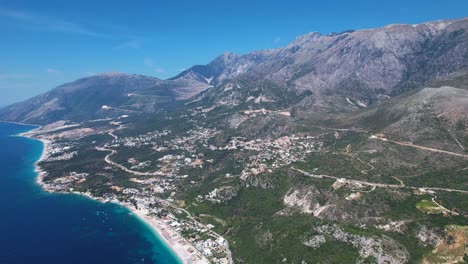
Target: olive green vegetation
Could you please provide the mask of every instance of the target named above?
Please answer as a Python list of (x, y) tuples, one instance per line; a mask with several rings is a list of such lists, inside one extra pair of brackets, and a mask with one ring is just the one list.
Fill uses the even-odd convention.
[[(236, 259), (251, 263), (281, 263), (285, 258), (287, 262), (299, 263), (303, 260), (312, 263), (355, 263), (359, 256), (356, 249), (344, 243), (334, 241), (326, 243), (319, 248), (315, 250), (303, 244), (313, 233), (313, 227), (323, 222), (304, 215), (279, 216), (276, 213), (283, 208), (281, 198), (283, 193), (275, 189), (263, 190), (255, 188), (247, 188), (240, 191), (237, 197), (227, 203), (212, 205), (206, 202), (196, 203), (188, 208), (193, 212), (195, 217), (202, 215), (211, 215), (226, 222), (226, 227), (211, 218), (208, 222), (215, 225), (215, 231), (219, 232), (232, 242), (230, 247)], [(207, 219), (200, 216), (201, 221)]]
[[(315, 234), (314, 227), (335, 222), (330, 220), (317, 218), (295, 212), (284, 215), (277, 214), (284, 209), (283, 197), (292, 188), (303, 186), (313, 186), (319, 190), (328, 192), (342, 198), (350, 193), (347, 189), (332, 190), (334, 180), (325, 178), (319, 179), (311, 178), (293, 171), (288, 167), (278, 170), (271, 174), (257, 175), (258, 181), (266, 184), (267, 188), (253, 187), (245, 187), (238, 177), (226, 177), (226, 174), (236, 175), (240, 173), (250, 154), (239, 150), (213, 151), (206, 149), (199, 149), (206, 159), (215, 159), (215, 164), (206, 163), (203, 168), (183, 168), (179, 173), (190, 175), (178, 183), (179, 192), (177, 198), (185, 201), (186, 207), (197, 219), (204, 223), (210, 223), (215, 226), (214, 230), (222, 235), (230, 241), (230, 247), (236, 260), (248, 263), (282, 263), (282, 261), (300, 263), (303, 259), (309, 263), (354, 263), (360, 258), (357, 249), (349, 244), (328, 239), (326, 243), (315, 249), (304, 245), (305, 241)], [(362, 171), (370, 168), (353, 156), (345, 153), (346, 147), (351, 143), (351, 154), (365, 146), (368, 135), (360, 133), (340, 133), (341, 138), (337, 140), (332, 133), (324, 138), (328, 151), (312, 154), (303, 162), (297, 162), (291, 165), (308, 171), (318, 168), (318, 173), (374, 182), (398, 184), (389, 174), (378, 176), (386, 169), (375, 163), (375, 171), (363, 175)], [(91, 171), (100, 172), (89, 176), (87, 180), (76, 187), (77, 191), (89, 191), (96, 196), (116, 192), (108, 187), (110, 183), (123, 187), (142, 188), (128, 179), (132, 177), (116, 168), (111, 168), (103, 171), (102, 168), (108, 166), (103, 160), (107, 152), (96, 151), (94, 147), (112, 139), (107, 134), (81, 138), (80, 154), (67, 162), (47, 162), (41, 165), (47, 170), (51, 172), (48, 177), (53, 178), (61, 177), (72, 171), (82, 172)], [(350, 210), (372, 210), (372, 208), (383, 208), (381, 217), (404, 221), (410, 219), (418, 223), (436, 227), (442, 227), (448, 224), (467, 225), (465, 217), (444, 217), (440, 215), (428, 214), (416, 209), (421, 201), (431, 197), (414, 195), (411, 190), (403, 188), (399, 191), (378, 189), (364, 194), (361, 201), (348, 203)], [(418, 226), (411, 223), (403, 234), (375, 229), (360, 229), (351, 223), (337, 222), (346, 232), (366, 236), (376, 236), (387, 235), (397, 240), (410, 252), (412, 262), (417, 262), (432, 250), (430, 247), (422, 247), (414, 235)], [(149, 146), (137, 150), (127, 147), (120, 147), (113, 160), (124, 164), (130, 156), (140, 160), (155, 160), (168, 153), (154, 153)], [(236, 186), (236, 195), (231, 200), (215, 204), (206, 201), (200, 202), (195, 199), (199, 195), (203, 195), (221, 186)], [(456, 204), (463, 209), (466, 203), (458, 194), (448, 193), (441, 193), (439, 199), (442, 204)], [(464, 174), (447, 170), (446, 173), (456, 179), (464, 178)], [(438, 173), (424, 173), (423, 178), (437, 180)], [(418, 178), (410, 178), (404, 182), (414, 184), (423, 180)], [(137, 135), (143, 132), (122, 132), (118, 136)], [(404, 175), (410, 174), (412, 170), (396, 170)], [(369, 161), (365, 153), (360, 155), (362, 161)], [(372, 263), (372, 258), (366, 258), (363, 263)], [(153, 163), (147, 170), (155, 168)], [(328, 201), (319, 199), (322, 204)]]
[[(462, 216), (468, 212), (468, 201), (465, 194), (444, 192), (437, 192), (437, 201), (448, 209), (460, 212), (460, 217), (435, 213), (431, 195), (416, 195), (413, 189), (404, 187), (391, 189), (377, 188), (353, 189), (345, 186), (337, 190), (331, 187), (336, 180), (327, 178), (320, 179), (308, 177), (291, 169), (295, 167), (309, 172), (377, 183), (400, 184), (396, 177), (407, 186), (420, 187), (441, 187), (468, 190), (466, 162), (458, 158), (454, 158), (376, 140), (369, 140), (370, 135), (381, 132), (390, 124), (401, 119), (404, 113), (378, 110), (370, 114), (365, 109), (358, 124), (367, 127), (369, 131), (357, 129), (348, 131), (328, 129), (320, 126), (338, 127), (346, 125), (346, 120), (329, 118), (318, 126), (311, 120), (292, 121), (282, 116), (269, 115), (248, 119), (236, 129), (227, 126), (226, 115), (235, 114), (251, 106), (245, 104), (234, 106), (221, 106), (211, 111), (209, 115), (200, 117), (170, 113), (143, 117), (132, 117), (123, 121), (127, 128), (115, 133), (120, 137), (143, 135), (149, 132), (166, 129), (172, 132), (165, 140), (186, 135), (188, 130), (195, 128), (195, 123), (204, 123), (203, 127), (218, 128), (223, 131), (210, 140), (211, 144), (222, 146), (229, 142), (232, 137), (239, 136), (249, 138), (273, 138), (281, 135), (301, 132), (316, 136), (324, 145), (320, 152), (304, 155), (305, 161), (297, 162), (273, 172), (252, 176), (247, 181), (239, 180), (239, 175), (255, 151), (228, 150), (214, 151), (198, 146), (196, 154), (203, 154), (205, 160), (214, 159), (213, 163), (206, 162), (202, 168), (182, 167), (178, 174), (189, 176), (176, 181), (177, 193), (175, 200), (184, 200), (186, 209), (200, 222), (214, 224), (214, 230), (228, 239), (235, 261), (242, 263), (300, 263), (304, 260), (308, 263), (356, 263), (359, 259), (363, 263), (374, 263), (374, 258), (360, 259), (358, 249), (349, 244), (339, 242), (327, 237), (327, 242), (314, 250), (303, 243), (316, 234), (313, 228), (326, 224), (337, 224), (346, 232), (362, 236), (389, 236), (405, 247), (410, 254), (410, 263), (417, 263), (434, 249), (429, 246), (422, 246), (416, 235), (421, 225), (437, 229), (453, 224), (464, 226), (468, 225), (467, 217)], [(104, 133), (79, 139), (75, 148), (80, 154), (66, 162), (58, 161), (41, 163), (42, 167), (49, 172), (48, 180), (67, 175), (70, 171), (83, 172), (93, 172), (84, 182), (76, 186), (77, 191), (89, 191), (96, 196), (117, 192), (108, 187), (112, 184), (120, 187), (147, 188), (129, 180), (132, 176), (104, 162), (104, 157), (110, 152), (99, 152), (95, 148), (111, 141), (111, 137)], [(311, 188), (317, 194), (315, 198), (320, 205), (333, 204), (334, 215), (322, 215), (318, 217), (303, 214), (296, 208), (285, 208), (283, 199), (290, 189)], [(157, 169), (158, 159), (167, 154), (188, 154), (182, 151), (155, 152), (150, 145), (138, 148), (120, 146), (112, 157), (114, 161), (129, 167), (128, 158), (135, 158), (140, 162), (149, 160), (152, 164), (139, 171), (151, 171)], [(220, 187), (231, 187), (232, 197), (219, 203), (197, 200), (198, 195), (203, 196)], [(445, 126), (444, 122), (431, 118), (421, 118), (421, 123), (437, 132), (432, 140), (443, 142), (452, 140), (446, 132), (436, 128)], [(383, 231), (374, 226), (387, 221), (402, 221), (406, 223), (401, 231)], [(454, 127), (461, 141), (465, 124), (459, 121)], [(361, 192), (362, 196), (359, 200), (349, 201), (345, 199), (351, 192)], [(281, 109), (282, 104), (268, 104), (269, 109)], [(349, 219), (341, 219), (341, 214), (355, 214)], [(301, 99), (292, 95), (286, 99), (293, 101)], [(252, 95), (259, 96), (258, 90), (252, 90)], [(367, 223), (367, 228), (361, 228), (363, 222)], [(424, 136), (418, 142), (426, 143)], [(160, 196), (164, 198), (170, 194), (166, 193)], [(392, 106), (392, 102), (383, 103)], [(275, 89), (270, 89), (274, 96)]]
[(421, 211), (426, 213), (435, 214), (439, 214), (443, 213), (444, 210), (438, 205), (431, 201), (426, 200), (422, 200), (416, 204), (416, 208)]
[[(280, 263), (283, 259), (296, 263), (305, 260), (311, 263), (355, 263), (359, 256), (356, 249), (347, 244), (331, 240), (317, 249), (313, 249), (304, 245), (304, 242), (314, 234), (313, 227), (332, 222), (301, 214), (283, 215), (278, 214), (284, 207), (282, 198), (291, 186), (302, 186), (313, 185), (320, 189), (330, 189), (334, 180), (326, 179), (316, 179), (288, 173), (286, 169), (267, 177), (272, 180), (274, 188), (270, 189), (248, 188), (242, 188), (232, 200), (218, 204), (212, 204), (208, 202), (196, 202), (190, 195), (202, 194), (212, 190), (215, 186), (200, 185), (189, 190), (181, 198), (186, 200), (188, 209), (202, 222), (214, 224), (216, 232), (221, 234), (231, 241), (231, 248), (238, 259), (250, 263)], [(421, 200), (420, 196), (412, 195), (411, 191), (402, 198), (395, 195), (383, 189), (379, 189), (365, 195), (365, 199), (371, 202), (370, 207), (386, 205), (389, 209), (385, 215), (391, 219), (400, 220), (413, 219), (422, 224), (433, 226), (444, 226), (449, 223), (466, 223), (465, 217), (436, 217), (425, 214), (415, 209), (417, 203)], [(346, 232), (366, 236), (376, 236), (386, 235), (395, 239), (409, 251), (412, 261), (416, 262), (431, 251), (430, 247), (422, 247), (415, 236), (418, 225), (409, 224), (409, 230), (402, 234), (374, 229), (359, 229), (351, 225), (341, 224)], [(214, 219), (222, 219), (226, 224), (221, 224)], [(365, 260), (372, 262), (372, 258)]]

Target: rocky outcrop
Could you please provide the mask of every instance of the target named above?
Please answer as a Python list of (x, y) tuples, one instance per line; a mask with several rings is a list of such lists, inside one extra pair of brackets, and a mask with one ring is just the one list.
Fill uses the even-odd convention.
[(258, 175), (253, 175), (247, 178), (242, 184), (245, 187), (253, 187), (263, 189), (273, 189), (274, 187), (274, 185), (271, 178), (269, 177), (265, 177), (265, 175), (260, 175), (262, 174)]
[(377, 263), (388, 264), (399, 264), (408, 262), (410, 256), (406, 248), (393, 239), (385, 235), (379, 236), (366, 236), (353, 234), (346, 232), (333, 223), (332, 225), (323, 225), (315, 228), (315, 231), (331, 240), (339, 241), (350, 244), (357, 249), (361, 257), (364, 258), (373, 257)]
[(439, 229), (431, 228), (425, 225), (421, 225), (415, 232), (415, 236), (419, 241), (422, 246), (428, 246), (435, 247), (443, 240), (445, 236), (444, 231)]
[(387, 204), (375, 201), (370, 201), (366, 199), (351, 200), (340, 196), (329, 190), (320, 189), (314, 186), (305, 186), (290, 189), (283, 198), (283, 202), (286, 207), (280, 214), (285, 214), (290, 210), (297, 210), (302, 213), (311, 215), (317, 218), (334, 221), (338, 221), (357, 226), (362, 226), (371, 225), (379, 223), (380, 216), (389, 209)]
[[(219, 80), (212, 92), (201, 96), (211, 98), (206, 102), (223, 103), (233, 101), (237, 104), (245, 103), (255, 106), (255, 101), (248, 98), (268, 97), (270, 102), (279, 100), (281, 94), (303, 94), (301, 104), (294, 102), (296, 114), (307, 113), (312, 111), (331, 112), (354, 111), (386, 98), (394, 96), (414, 88), (418, 88), (440, 79), (445, 79), (468, 70), (468, 19), (429, 22), (417, 25), (390, 25), (382, 28), (361, 30), (324, 35), (314, 32), (299, 37), (286, 47), (239, 56), (231, 54), (222, 56), (213, 62), (216, 66), (216, 70), (206, 71), (214, 66), (208, 64), (202, 72), (199, 68), (190, 69)], [(255, 83), (256, 88), (243, 89), (250, 83)], [(311, 92), (307, 96), (304, 91)]]
[(236, 197), (239, 191), (239, 187), (237, 186), (223, 186), (219, 188), (218, 187), (217, 196), (221, 201), (225, 202), (232, 199), (232, 198)]
[(323, 235), (316, 235), (314, 236), (313, 236), (306, 241), (305, 240), (304, 245), (308, 246), (314, 249), (318, 248), (327, 241), (325, 236)]
[[(285, 47), (271, 50), (256, 51), (245, 55), (223, 54), (208, 64), (195, 66), (166, 81), (151, 77), (119, 73), (103, 74), (82, 79), (61, 86), (49, 92), (24, 102), (10, 106), (0, 111), (0, 120), (46, 124), (60, 119), (83, 120), (113, 116), (126, 113), (156, 112), (164, 103), (185, 100), (207, 106), (218, 105), (236, 105), (243, 104), (252, 106), (267, 105), (278, 108), (292, 108), (296, 116), (327, 112), (336, 113), (353, 111), (367, 107), (375, 102), (439, 80), (450, 82), (451, 77), (468, 72), (468, 18), (463, 19), (431, 22), (417, 25), (391, 25), (382, 28), (351, 31), (324, 35), (315, 32), (301, 36)], [(102, 109), (102, 105), (112, 107)]]
[(299, 189), (292, 189), (284, 196), (283, 201), (285, 205), (289, 207), (293, 207), (298, 209), (302, 212), (307, 214), (311, 214), (317, 217), (325, 210), (334, 205), (330, 204), (320, 204), (319, 200), (323, 194), (317, 189), (313, 187), (306, 187)]

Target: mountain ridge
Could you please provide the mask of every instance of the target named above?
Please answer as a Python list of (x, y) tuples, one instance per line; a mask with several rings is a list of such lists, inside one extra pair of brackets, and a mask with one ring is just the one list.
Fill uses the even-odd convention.
[[(255, 106), (263, 97), (263, 102), (282, 100), (283, 97), (302, 96), (300, 107), (305, 115), (309, 112), (348, 112), (356, 110), (356, 106), (346, 103), (350, 100), (366, 106), (382, 100), (454, 75), (468, 72), (468, 18), (433, 21), (415, 25), (394, 24), (374, 29), (352, 30), (324, 35), (317, 32), (312, 32), (299, 36), (285, 47), (273, 49), (256, 51), (242, 55), (226, 52), (216, 58), (206, 65), (196, 65), (166, 80), (141, 75), (118, 73), (104, 73), (80, 79), (63, 85), (27, 101), (14, 104), (0, 110), (0, 119), (11, 121), (46, 123), (65, 118), (78, 118), (69, 114), (68, 105), (74, 103), (69, 100), (58, 103), (43, 99), (57, 94), (57, 89), (83, 89), (95, 94), (89, 96), (94, 99), (101, 98), (102, 102), (83, 106), (101, 114), (93, 114), (92, 117), (103, 117), (107, 115), (100, 110), (103, 104), (125, 111), (158, 112), (162, 104), (192, 99), (216, 106), (228, 101), (234, 105), (246, 103)], [(115, 86), (118, 96), (114, 95), (112, 100), (107, 100), (96, 90), (81, 87), (79, 83), (89, 81), (88, 85), (95, 87), (94, 77), (97, 82), (103, 78), (109, 78), (103, 85), (109, 94), (113, 94), (110, 86)], [(136, 88), (118, 86), (118, 82), (129, 85), (135, 82)], [(249, 89), (237, 89), (241, 83), (248, 83)], [(298, 100), (282, 107), (297, 107)], [(81, 113), (77, 116), (85, 117), (88, 113)], [(130, 96), (136, 89), (141, 92)]]
[[(207, 257), (206, 263), (415, 263), (459, 263), (467, 256), (463, 246), (468, 239), (468, 166), (468, 19), (427, 23), (420, 25), (392, 25), (376, 29), (327, 34), (311, 33), (299, 37), (285, 47), (241, 55), (224, 53), (206, 65), (194, 66), (171, 79), (163, 80), (144, 76), (109, 73), (68, 83), (41, 96), (0, 111), (0, 117), (48, 124), (27, 135), (50, 142), (39, 165), (44, 172), (39, 179), (43, 187), (51, 192), (80, 192), (100, 199), (119, 201), (130, 207), (143, 211), (152, 219), (170, 219), (164, 228), (173, 232), (190, 250), (191, 260)], [(455, 249), (446, 252), (445, 245)]]

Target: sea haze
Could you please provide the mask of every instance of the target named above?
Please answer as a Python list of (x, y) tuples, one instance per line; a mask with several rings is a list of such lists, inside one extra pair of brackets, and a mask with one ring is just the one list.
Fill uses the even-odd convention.
[(41, 142), (23, 137), (11, 136), (34, 128), (35, 127), (6, 123), (0, 123), (0, 163), (2, 170), (0, 174), (0, 209), (2, 213), (0, 217), (0, 263), (160, 263), (180, 263), (171, 250), (154, 234), (148, 226), (130, 213), (127, 209), (115, 204), (103, 204), (78, 195), (66, 194), (50, 194), (43, 191), (35, 182), (34, 162), (40, 157), (43, 147)]

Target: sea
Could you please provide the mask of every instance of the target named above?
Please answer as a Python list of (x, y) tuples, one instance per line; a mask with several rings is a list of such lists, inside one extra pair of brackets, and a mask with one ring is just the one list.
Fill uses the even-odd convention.
[(54, 194), (43, 191), (36, 183), (35, 179), (37, 175), (34, 164), (40, 157), (44, 146), (42, 142), (28, 138), (15, 136), (19, 133), (28, 131), (36, 127), (9, 123), (0, 123), (0, 264), (21, 263), (55, 263), (59, 264), (76, 263), (159, 263), (168, 264), (181, 263), (174, 253), (148, 225), (125, 208), (116, 204), (99, 202), (76, 194)]

